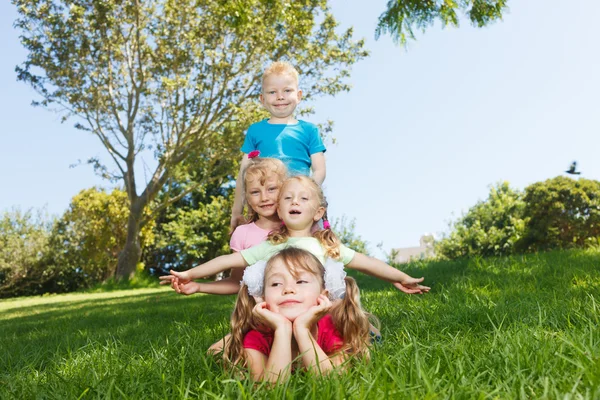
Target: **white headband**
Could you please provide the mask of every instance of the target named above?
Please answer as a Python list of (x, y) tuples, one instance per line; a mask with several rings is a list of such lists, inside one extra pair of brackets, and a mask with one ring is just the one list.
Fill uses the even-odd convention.
[[(324, 285), (329, 294), (330, 301), (343, 298), (346, 290), (345, 281), (346, 274), (342, 263), (328, 258), (324, 265), (325, 274), (324, 275)], [(242, 281), (239, 283), (247, 285), (249, 294), (254, 297), (258, 297), (263, 296), (264, 274), (267, 261), (260, 261), (247, 267), (244, 272)]]

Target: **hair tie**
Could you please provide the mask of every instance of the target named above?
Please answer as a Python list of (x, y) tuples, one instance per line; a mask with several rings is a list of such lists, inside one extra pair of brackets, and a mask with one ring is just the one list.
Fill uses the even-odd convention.
[(258, 157), (260, 155), (260, 151), (259, 150), (255, 150), (248, 153), (248, 158), (250, 159)]
[(326, 229), (331, 229), (331, 225), (330, 225), (329, 221), (325, 220), (323, 223), (323, 228)]
[(266, 267), (267, 261), (259, 261), (254, 264), (247, 267), (244, 272), (242, 282), (241, 280), (240, 284), (245, 284), (248, 288), (248, 292), (250, 296), (257, 297), (262, 296), (263, 292), (264, 278), (264, 272)]

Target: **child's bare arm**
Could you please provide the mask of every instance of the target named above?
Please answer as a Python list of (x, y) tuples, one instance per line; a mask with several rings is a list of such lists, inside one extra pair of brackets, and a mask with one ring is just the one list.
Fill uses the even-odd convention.
[(364, 273), (393, 283), (396, 288), (406, 293), (412, 294), (417, 293), (421, 294), (430, 290), (429, 287), (420, 285), (424, 278), (414, 278), (399, 270), (390, 266), (382, 261), (357, 252), (350, 263), (349, 262), (346, 266)]
[(180, 273), (176, 273), (172, 270), (170, 275), (164, 276), (160, 276), (161, 284), (170, 284), (172, 280), (177, 279), (185, 283), (192, 280), (214, 275), (231, 268), (240, 268), (245, 267), (248, 265), (240, 253), (236, 252), (231, 254), (219, 256), (201, 265)]
[(319, 152), (311, 155), (311, 161), (312, 177), (317, 184), (322, 185), (326, 177), (326, 163), (325, 156), (324, 152)]
[(243, 174), (250, 162), (250, 160), (246, 154), (244, 154), (240, 163), (240, 168), (236, 182), (234, 202), (232, 209), (232, 214), (230, 224), (231, 231), (232, 233), (239, 224), (239, 220), (243, 213), (244, 184), (243, 179)]

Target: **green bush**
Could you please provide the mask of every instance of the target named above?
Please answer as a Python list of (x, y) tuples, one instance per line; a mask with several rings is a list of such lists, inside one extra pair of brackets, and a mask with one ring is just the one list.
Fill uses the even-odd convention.
[(436, 253), (442, 258), (454, 259), (463, 257), (484, 256), (496, 256), (543, 250), (598, 246), (600, 242), (600, 182), (581, 178), (577, 180), (559, 176), (545, 181), (532, 184), (525, 189), (524, 193), (511, 189), (507, 182), (492, 187), (488, 199), (479, 202), (462, 217), (452, 225), (452, 232), (436, 244)]
[(78, 286), (76, 271), (67, 267), (54, 265), (48, 262), (48, 256), (50, 252), (51, 229), (53, 221), (40, 211), (34, 216), (31, 210), (23, 212), (19, 208), (4, 213), (0, 219), (0, 298), (39, 294), (50, 292), (58, 293), (73, 290)]
[(452, 225), (453, 230), (448, 236), (436, 243), (436, 254), (444, 258), (454, 259), (462, 257), (507, 255), (513, 252), (515, 243), (523, 237), (526, 221), (524, 215), (525, 204), (523, 200), (523, 194), (516, 190), (511, 189), (508, 182), (503, 182), (491, 187), (489, 197), (484, 201), (480, 201), (461, 218)]
[(533, 251), (550, 249), (582, 247), (596, 243), (600, 233), (600, 182), (581, 178), (576, 180), (560, 176), (555, 178), (533, 184), (526, 188), (524, 199), (526, 205), (524, 211), (527, 218), (526, 234), (517, 246), (519, 251)]

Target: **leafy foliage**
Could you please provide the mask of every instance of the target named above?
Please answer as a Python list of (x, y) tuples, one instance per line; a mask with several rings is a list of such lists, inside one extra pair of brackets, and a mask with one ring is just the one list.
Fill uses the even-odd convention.
[(442, 26), (459, 26), (459, 13), (465, 14), (474, 26), (483, 27), (502, 18), (502, 13), (506, 11), (508, 0), (388, 0), (386, 11), (380, 15), (375, 35), (377, 39), (383, 34), (389, 33), (395, 41), (405, 45), (409, 39), (415, 39), (414, 29), (424, 30), (437, 20), (441, 21)]
[(600, 182), (581, 178), (576, 180), (560, 176), (549, 180), (532, 184), (525, 189), (524, 194), (510, 188), (507, 182), (492, 187), (488, 199), (475, 205), (461, 218), (452, 225), (452, 230), (449, 235), (436, 244), (436, 254), (449, 259), (477, 256), (494, 256), (533, 251), (566, 248), (596, 246), (600, 237)]
[(78, 286), (75, 271), (52, 265), (47, 263), (47, 258), (50, 251), (50, 246), (52, 222), (40, 210), (35, 217), (31, 211), (22, 212), (18, 208), (3, 214), (0, 220), (0, 297), (12, 297), (22, 295), (29, 295), (50, 292), (62, 292), (72, 290)]
[(519, 247), (524, 250), (538, 250), (562, 248), (582, 247), (595, 242), (600, 238), (600, 182), (581, 178), (576, 180), (560, 176), (555, 178), (533, 184), (526, 188), (524, 200), (526, 204), (525, 211), (527, 218), (527, 233)]
[(182, 205), (170, 207), (165, 215), (158, 220), (162, 223), (156, 229), (156, 242), (146, 250), (143, 260), (151, 273), (164, 272), (169, 269), (185, 270), (223, 254), (230, 253), (229, 242), (229, 222), (231, 206), (231, 198), (222, 196), (211, 196), (210, 199), (190, 205)]
[[(115, 277), (118, 255), (127, 234), (127, 221), (129, 213), (127, 205), (127, 194), (123, 191), (116, 189), (109, 193), (104, 190), (93, 188), (83, 190), (74, 196), (68, 209), (65, 213), (54, 225), (50, 242), (52, 263), (63, 268), (77, 270), (85, 286), (103, 281)], [(154, 242), (153, 228), (155, 224), (148, 224), (141, 230), (141, 242), (144, 247)]]
[(508, 182), (503, 182), (492, 186), (487, 200), (479, 202), (474, 206), (461, 218), (453, 224), (451, 233), (436, 244), (436, 253), (441, 256), (452, 259), (462, 257), (503, 255), (510, 254), (514, 251), (514, 244), (523, 237), (525, 227), (524, 211), (525, 205), (522, 193), (510, 188)]

